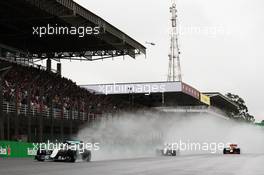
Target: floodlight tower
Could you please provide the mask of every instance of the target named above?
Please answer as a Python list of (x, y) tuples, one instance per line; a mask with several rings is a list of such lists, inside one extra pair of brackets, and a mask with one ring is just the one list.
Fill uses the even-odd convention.
[(180, 52), (178, 42), (177, 22), (177, 16), (176, 1), (174, 0), (172, 0), (172, 5), (170, 8), (170, 12), (172, 16), (171, 21), (171, 26), (170, 43), (169, 59), (169, 63), (168, 72), (167, 81), (182, 81), (181, 67), (180, 64)]

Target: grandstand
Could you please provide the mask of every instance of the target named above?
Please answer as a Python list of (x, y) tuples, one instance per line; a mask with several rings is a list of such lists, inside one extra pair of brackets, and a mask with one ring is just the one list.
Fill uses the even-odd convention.
[[(14, 0), (10, 1), (0, 1), (0, 98), (0, 140), (7, 140), (40, 141), (59, 139), (63, 139), (77, 133), (80, 127), (84, 124), (92, 124), (94, 120), (99, 120), (103, 114), (117, 112), (117, 108), (108, 96), (98, 96), (76, 85), (73, 81), (61, 76), (61, 66), (60, 61), (63, 59), (73, 60), (92, 61), (128, 55), (133, 58), (140, 54), (145, 54), (145, 47), (138, 42), (121, 31), (98, 16), (71, 0)], [(50, 25), (72, 28), (87, 27), (100, 27), (100, 35), (91, 35), (84, 37), (80, 37), (76, 34), (66, 35), (47, 35), (42, 37), (34, 35), (33, 27), (40, 27)], [(52, 70), (51, 65), (52, 60), (58, 61), (57, 70)], [(35, 64), (41, 60), (47, 60), (47, 66), (45, 67)]]
[(118, 104), (120, 100), (127, 105), (133, 108), (140, 106), (141, 107), (153, 109), (165, 112), (196, 113), (208, 113), (220, 116), (228, 117), (230, 113), (237, 113), (238, 106), (225, 96), (220, 93), (215, 93), (209, 92), (203, 93), (199, 91), (191, 86), (183, 82), (145, 82), (140, 83), (128, 83), (106, 84), (82, 85), (81, 87), (85, 88), (92, 93), (95, 93), (99, 95), (106, 96), (104, 95), (110, 96), (114, 103)]

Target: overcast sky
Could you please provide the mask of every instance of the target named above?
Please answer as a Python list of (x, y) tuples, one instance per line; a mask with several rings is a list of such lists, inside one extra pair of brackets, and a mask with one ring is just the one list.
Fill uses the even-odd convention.
[[(183, 81), (193, 86), (201, 91), (218, 91), (222, 93), (232, 92), (239, 95), (245, 99), (251, 113), (259, 120), (264, 119), (264, 94), (262, 90), (264, 89), (264, 59), (263, 45), (264, 37), (264, 0), (259, 0), (178, 0), (177, 4), (179, 25), (181, 30), (179, 40), (181, 52), (181, 61), (183, 76)], [(169, 8), (171, 3), (170, 0), (77, 0), (75, 1), (91, 11), (95, 13), (143, 44), (147, 41), (156, 42), (156, 46), (147, 46), (147, 59), (143, 56), (139, 56), (136, 60), (126, 57), (125, 60), (118, 58), (114, 60), (91, 62), (65, 62), (62, 67), (63, 75), (70, 78), (78, 84), (109, 83), (120, 82), (141, 82), (166, 80), (168, 63), (170, 15)]]

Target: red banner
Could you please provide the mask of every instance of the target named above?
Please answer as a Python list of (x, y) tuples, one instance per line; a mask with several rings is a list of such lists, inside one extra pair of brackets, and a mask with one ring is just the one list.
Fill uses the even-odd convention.
[(199, 100), (200, 100), (200, 92), (194, 88), (184, 83), (182, 83), (182, 92), (191, 96)]

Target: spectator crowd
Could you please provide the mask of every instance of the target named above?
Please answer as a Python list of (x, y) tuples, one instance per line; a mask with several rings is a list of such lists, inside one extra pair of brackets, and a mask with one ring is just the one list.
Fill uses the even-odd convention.
[(13, 66), (9, 71), (4, 77), (2, 84), (3, 90), (3, 96), (5, 101), (19, 105), (30, 105), (35, 107), (40, 110), (51, 106), (57, 108), (67, 110), (77, 110), (81, 112), (88, 112), (100, 113), (111, 110), (116, 108), (112, 103), (110, 98), (106, 96), (98, 96), (79, 86), (71, 80), (63, 77), (62, 76), (52, 72), (48, 72), (31, 66), (23, 66), (15, 63), (11, 63), (6, 61), (1, 60), (0, 65), (5, 66)]

